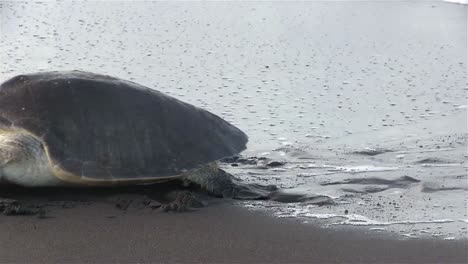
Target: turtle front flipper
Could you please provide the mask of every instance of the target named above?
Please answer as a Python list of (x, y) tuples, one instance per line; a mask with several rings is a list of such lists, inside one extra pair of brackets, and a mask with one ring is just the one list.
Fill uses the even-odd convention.
[(211, 163), (202, 167), (194, 172), (188, 173), (184, 180), (185, 185), (189, 185), (193, 184), (198, 186), (203, 190), (216, 197), (229, 198), (243, 200), (264, 200), (269, 199), (271, 193), (277, 190), (276, 186), (271, 185), (265, 186), (257, 184), (252, 184), (246, 183), (223, 170), (218, 167), (215, 163)]

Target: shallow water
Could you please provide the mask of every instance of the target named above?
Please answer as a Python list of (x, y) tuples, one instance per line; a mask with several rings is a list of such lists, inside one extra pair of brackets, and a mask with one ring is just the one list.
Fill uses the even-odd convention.
[[(250, 208), (270, 210), (280, 217), (303, 217), (310, 222), (318, 222), (328, 226), (343, 225), (366, 225), (370, 232), (393, 231), (409, 237), (430, 235), (445, 238), (466, 236), (468, 180), (466, 176), (467, 88), (467, 6), (441, 2), (308, 2), (297, 3), (275, 2), (207, 2), (176, 3), (156, 2), (43, 2), (29, 3), (2, 1), (0, 5), (0, 81), (21, 73), (51, 70), (67, 70), (78, 69), (113, 75), (140, 83), (216, 113), (244, 130), (250, 137), (248, 149), (241, 155), (263, 157), (286, 162), (284, 166), (272, 168), (249, 165), (234, 167), (225, 164), (229, 171), (248, 181), (277, 184), (291, 192), (305, 194), (311, 198), (299, 203), (285, 204), (270, 202), (241, 203)], [(317, 197), (329, 197), (333, 203), (316, 205)]]

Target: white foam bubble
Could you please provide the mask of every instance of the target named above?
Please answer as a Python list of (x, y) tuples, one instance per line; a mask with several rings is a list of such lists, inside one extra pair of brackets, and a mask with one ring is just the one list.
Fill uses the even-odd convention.
[(456, 240), (456, 237), (445, 237), (444, 240)]
[(452, 223), (457, 221), (450, 219), (414, 220), (388, 221), (389, 222), (375, 220), (362, 215), (354, 214), (344, 214), (322, 213), (311, 213), (310, 206), (303, 208), (289, 208), (285, 211), (277, 212), (276, 215), (280, 217), (299, 217), (312, 218), (324, 220), (328, 220), (337, 219), (337, 221), (330, 224), (331, 225), (343, 225), (366, 226), (380, 226), (403, 225), (426, 224), (433, 224)]
[(334, 166), (328, 165), (320, 165), (313, 163), (309, 163), (311, 164), (306, 164), (308, 165), (304, 167), (307, 168), (320, 168), (318, 169), (323, 168), (335, 168)]
[(373, 231), (384, 231), (388, 229), (384, 228), (371, 228), (368, 230)]
[(336, 167), (332, 169), (330, 169), (328, 170), (335, 171), (340, 171), (353, 173), (366, 172), (371, 172), (390, 171), (397, 170), (400, 168), (396, 167), (380, 167), (372, 165), (360, 165), (358, 166), (348, 166)]
[(425, 167), (452, 167), (463, 166), (459, 163), (454, 163), (438, 164), (427, 164), (425, 163), (420, 166)]

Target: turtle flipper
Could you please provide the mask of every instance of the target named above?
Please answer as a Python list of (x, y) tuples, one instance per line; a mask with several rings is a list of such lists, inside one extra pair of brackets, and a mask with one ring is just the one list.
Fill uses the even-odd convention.
[(270, 198), (272, 192), (276, 191), (277, 187), (273, 185), (268, 185), (252, 184), (246, 183), (230, 175), (232, 179), (231, 187), (223, 192), (223, 198), (229, 198), (241, 200), (266, 200)]
[(277, 190), (277, 187), (271, 185), (265, 186), (257, 184), (251, 184), (244, 182), (223, 170), (218, 167), (214, 162), (203, 167), (198, 170), (187, 175), (184, 180), (185, 185), (189, 185), (194, 184), (198, 186), (203, 190), (216, 197), (229, 198), (243, 200), (264, 200), (269, 198), (271, 193)]
[(0, 213), (3, 213), (3, 215), (10, 216), (23, 216), (36, 215), (40, 218), (45, 218), (46, 211), (44, 208), (40, 207), (36, 207), (29, 205), (22, 204), (22, 203), (16, 200), (10, 199), (6, 199), (0, 198)]
[(171, 195), (175, 195), (175, 200), (174, 198), (172, 202), (165, 204), (161, 205), (161, 210), (164, 212), (185, 212), (190, 211), (194, 209), (204, 207), (204, 206), (203, 202), (198, 199), (194, 195), (194, 194), (189, 191), (176, 191), (176, 192), (169, 194)]

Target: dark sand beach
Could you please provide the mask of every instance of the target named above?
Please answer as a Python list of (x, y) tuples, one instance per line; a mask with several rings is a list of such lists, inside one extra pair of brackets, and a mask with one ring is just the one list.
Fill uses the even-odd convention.
[[(33, 196), (0, 187), (0, 197), (36, 202), (47, 208), (46, 217), (0, 215), (0, 263), (353, 263), (467, 263), (467, 203), (468, 191), (466, 139), (467, 123), (467, 6), (439, 1), (253, 1), (242, 2), (79, 1), (0, 1), (0, 82), (19, 74), (57, 70), (81, 70), (111, 75), (145, 85), (212, 112), (242, 129), (249, 137), (249, 147), (240, 155), (263, 157), (282, 162), (285, 166), (269, 167), (262, 163), (225, 164), (224, 169), (248, 182), (277, 185), (281, 189), (310, 196), (301, 203), (238, 202), (209, 198), (207, 207), (186, 213), (163, 213), (141, 205), (148, 199), (139, 192), (95, 193), (40, 192)], [(328, 202), (328, 206), (313, 204), (317, 197)], [(340, 225), (325, 225), (335, 221)]]
[[(134, 193), (126, 195), (115, 195), (94, 197), (85, 194), (71, 203), (69, 199), (63, 203), (57, 200), (58, 195), (43, 195), (35, 200), (48, 199), (63, 207), (72, 207), (67, 209), (55, 207), (49, 208), (46, 217), (41, 219), (35, 216), (0, 216), (0, 263), (160, 263), (325, 263), (465, 263), (467, 259), (467, 240), (415, 239), (403, 239), (395, 235), (378, 234), (358, 229), (323, 229), (310, 224), (304, 224), (301, 219), (276, 218), (264, 213), (239, 207), (226, 200), (216, 199), (209, 199), (209, 205), (195, 211), (183, 213), (165, 213), (140, 206), (143, 196)], [(116, 200), (126, 200), (132, 202), (126, 210), (116, 209)]]

